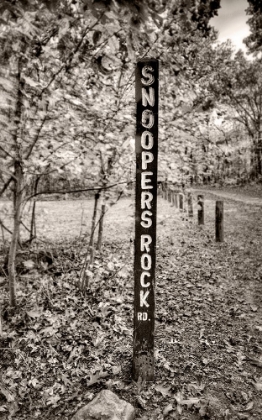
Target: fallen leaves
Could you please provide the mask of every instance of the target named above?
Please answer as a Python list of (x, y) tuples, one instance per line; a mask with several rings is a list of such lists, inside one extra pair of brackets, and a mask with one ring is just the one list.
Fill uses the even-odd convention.
[(253, 382), (254, 386), (257, 391), (262, 391), (262, 377), (261, 377), (259, 378), (258, 378)]
[(35, 308), (37, 309), (33, 309), (26, 312), (29, 317), (34, 319), (35, 318), (39, 318), (42, 314), (42, 312), (40, 308)]
[(248, 362), (255, 366), (262, 368), (262, 357), (261, 355), (259, 359), (257, 359), (253, 357), (247, 356), (246, 359)]
[(155, 388), (156, 391), (161, 393), (163, 395), (161, 396), (168, 397), (166, 396), (170, 397), (172, 396), (171, 387), (171, 386), (166, 387), (162, 385), (156, 385)]
[(0, 394), (2, 394), (5, 398), (7, 402), (11, 402), (15, 401), (15, 397), (9, 390), (5, 384), (1, 383), (0, 384)]
[(104, 371), (103, 368), (93, 374), (91, 373), (90, 372), (89, 379), (90, 380), (87, 380), (86, 386), (89, 387), (95, 384), (101, 380), (102, 379), (106, 378), (108, 376), (108, 372)]
[[(254, 289), (239, 272), (238, 252), (232, 252), (230, 243), (218, 248), (205, 235), (206, 225), (201, 232), (193, 225), (181, 224), (173, 207), (168, 215), (165, 210), (165, 223), (159, 227), (157, 278), (155, 357), (156, 379), (154, 384), (135, 384), (130, 381), (131, 375), (133, 320), (133, 304), (132, 261), (128, 244), (118, 243), (106, 244), (103, 252), (94, 262), (90, 287), (85, 296), (76, 287), (76, 274), (71, 272), (52, 278), (47, 272), (32, 281), (22, 277), (20, 285), (20, 306), (12, 316), (5, 305), (3, 316), (4, 335), (1, 340), (1, 366), (3, 373), (3, 383), (15, 400), (8, 402), (4, 394), (1, 408), (5, 414), (11, 412), (11, 405), (19, 402), (20, 412), (13, 416), (18, 420), (28, 417), (28, 409), (31, 400), (39, 418), (68, 418), (80, 401), (89, 401), (101, 388), (110, 388), (137, 406), (138, 417), (148, 420), (180, 418), (191, 420), (196, 418), (225, 420), (251, 419), (253, 414), (259, 412), (258, 403), (261, 397), (262, 380), (260, 376), (262, 340), (259, 301), (246, 296), (246, 291)], [(63, 265), (54, 260), (53, 267)], [(257, 283), (256, 296), (260, 295)], [(246, 270), (244, 263), (241, 270)]]

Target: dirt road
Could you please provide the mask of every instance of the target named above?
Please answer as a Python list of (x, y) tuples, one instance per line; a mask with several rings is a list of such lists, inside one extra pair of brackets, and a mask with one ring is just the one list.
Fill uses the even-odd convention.
[(197, 193), (200, 192), (207, 194), (212, 194), (212, 195), (236, 201), (239, 201), (244, 203), (258, 206), (262, 206), (262, 198), (258, 196), (251, 196), (248, 191), (234, 192), (236, 191), (227, 191), (216, 189), (194, 189), (193, 191)]

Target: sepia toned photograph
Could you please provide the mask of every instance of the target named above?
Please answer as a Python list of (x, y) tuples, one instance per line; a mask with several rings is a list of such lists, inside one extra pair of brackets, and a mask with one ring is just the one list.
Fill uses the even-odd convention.
[(0, 0), (0, 420), (262, 420), (262, 415), (262, 11), (262, 0)]

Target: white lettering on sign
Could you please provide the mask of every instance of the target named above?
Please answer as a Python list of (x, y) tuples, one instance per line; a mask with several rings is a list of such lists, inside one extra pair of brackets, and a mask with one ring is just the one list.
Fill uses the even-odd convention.
[[(141, 122), (145, 130), (141, 133), (141, 145), (142, 149), (141, 156), (141, 210), (142, 210), (140, 223), (143, 228), (150, 228), (152, 225), (152, 218), (153, 214), (151, 210), (153, 205), (154, 196), (149, 190), (153, 189), (152, 176), (154, 175), (151, 169), (151, 165), (154, 160), (154, 154), (152, 151), (154, 144), (154, 138), (153, 134), (150, 130), (155, 125), (155, 115), (152, 109), (148, 109), (148, 107), (155, 107), (156, 95), (154, 87), (150, 87), (155, 82), (154, 69), (149, 65), (145, 65), (142, 69), (142, 74), (141, 83), (146, 87), (142, 87), (142, 106), (146, 108), (142, 111)], [(153, 293), (151, 286), (152, 286), (152, 261), (151, 250), (152, 238), (150, 234), (141, 234), (140, 241), (141, 260), (140, 262), (142, 271), (140, 277), (140, 308), (148, 308), (149, 306), (148, 300), (151, 292)], [(148, 321), (148, 312), (137, 312), (137, 319), (140, 321)]]
[(143, 170), (147, 170), (147, 166), (149, 162), (150, 163), (153, 162), (154, 158), (154, 156), (152, 152), (144, 151), (142, 151), (142, 168)]
[(146, 275), (148, 277), (150, 277), (150, 273), (148, 272), (142, 272), (140, 279), (141, 288), (142, 287), (148, 287), (150, 286), (150, 282), (145, 283), (145, 279)]
[(147, 191), (142, 191), (141, 196), (141, 208), (143, 209), (148, 208), (146, 209), (150, 209), (152, 208), (151, 203), (153, 199), (153, 194), (151, 192)]
[(148, 131), (144, 131), (142, 134), (141, 138), (141, 142), (142, 148), (148, 150), (152, 149), (154, 143), (153, 134)]
[(152, 262), (151, 255), (149, 254), (143, 254), (141, 258), (141, 266), (143, 270), (150, 270), (152, 266)]
[(148, 228), (152, 226), (152, 222), (151, 217), (153, 215), (151, 211), (146, 211), (148, 210), (144, 211), (143, 210), (141, 217), (141, 226), (145, 228)]
[(142, 75), (149, 80), (145, 80), (143, 77), (141, 80), (143, 85), (144, 84), (145, 86), (149, 86), (154, 83), (155, 79), (153, 75), (151, 73), (155, 70), (150, 66), (144, 66), (142, 70)]
[(147, 105), (148, 104), (153, 107), (155, 103), (155, 92), (153, 88), (151, 87), (150, 86), (148, 91), (144, 88), (142, 88), (142, 104), (145, 108)]
[(148, 254), (150, 251), (150, 244), (152, 243), (152, 239), (150, 235), (141, 235), (141, 244), (140, 249), (143, 253), (144, 249)]
[(144, 110), (142, 113), (142, 123), (143, 127), (148, 128), (148, 129), (153, 127), (154, 123), (154, 115), (152, 111), (150, 110)]
[(145, 312), (138, 312), (137, 315), (138, 320), (140, 321), (144, 321), (148, 319), (148, 314)]
[(149, 176), (153, 175), (153, 172), (149, 171), (147, 172), (142, 172), (141, 175), (141, 188), (144, 189), (151, 189), (154, 187), (151, 185), (146, 185), (151, 182), (151, 179), (147, 179), (147, 176)]
[(149, 305), (147, 301), (147, 299), (149, 295), (149, 291), (147, 290), (145, 293), (142, 289), (140, 292), (140, 307), (147, 306), (145, 307), (149, 307)]

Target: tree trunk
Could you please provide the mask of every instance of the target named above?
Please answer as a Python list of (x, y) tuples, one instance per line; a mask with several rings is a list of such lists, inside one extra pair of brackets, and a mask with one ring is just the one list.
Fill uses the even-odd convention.
[[(14, 114), (14, 120), (16, 127), (14, 134), (14, 139), (13, 139), (15, 148), (14, 171), (13, 177), (14, 181), (13, 200), (14, 207), (13, 216), (13, 230), (8, 257), (8, 274), (9, 282), (10, 304), (12, 307), (16, 307), (16, 262), (17, 246), (19, 242), (23, 195), (24, 191), (23, 187), (24, 181), (24, 177), (22, 165), (22, 153), (20, 133), (21, 128), (20, 126), (21, 122), (23, 99), (23, 93), (24, 83), (21, 78), (22, 66), (22, 54), (17, 63), (17, 95), (16, 108)], [(21, 50), (24, 54), (26, 46), (23, 38), (21, 41)]]
[(103, 228), (104, 222), (105, 208), (105, 204), (102, 204), (101, 209), (101, 213), (99, 221), (99, 226), (98, 237), (97, 248), (100, 252), (101, 250), (103, 235)]
[(36, 202), (34, 199), (33, 204), (31, 217), (30, 232), (30, 243), (36, 236), (36, 224), (35, 220), (36, 208)]
[(95, 200), (93, 213), (91, 229), (90, 239), (89, 246), (92, 247), (93, 247), (94, 241), (94, 234), (96, 226), (96, 220), (97, 210), (98, 202), (100, 195), (100, 193), (96, 193), (95, 196)]
[[(33, 201), (33, 205), (31, 218), (30, 235), (30, 241), (32, 241), (36, 236), (36, 198), (34, 198)], [(37, 193), (38, 185), (40, 178), (38, 178), (35, 180), (33, 193), (36, 195)]]
[(261, 158), (261, 147), (258, 145), (255, 150), (255, 157), (256, 173), (256, 178), (261, 175), (262, 175), (262, 171)]
[(16, 161), (15, 164), (15, 173), (14, 173), (16, 180), (15, 179), (14, 198), (14, 214), (13, 218), (14, 222), (12, 235), (8, 258), (8, 271), (9, 283), (10, 301), (10, 305), (15, 308), (16, 304), (16, 256), (20, 230), (21, 214), (23, 195), (23, 172), (22, 167), (20, 162)]

